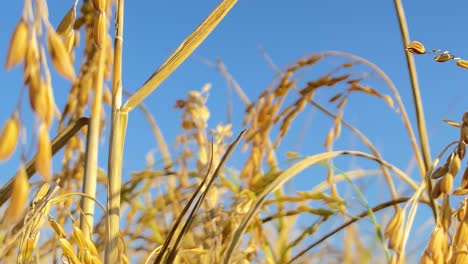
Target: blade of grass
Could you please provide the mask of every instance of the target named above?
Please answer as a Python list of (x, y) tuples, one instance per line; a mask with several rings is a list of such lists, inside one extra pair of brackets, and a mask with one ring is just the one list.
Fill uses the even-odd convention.
[[(160, 249), (156, 248), (149, 256), (152, 256), (157, 249), (159, 249), (159, 253), (153, 262), (156, 264), (161, 263), (163, 258), (166, 254), (166, 250), (168, 249), (171, 242), (183, 218), (190, 208), (192, 204), (203, 187), (209, 176), (209, 172), (211, 169), (213, 160), (211, 155), (209, 165), (206, 173), (201, 182), (181, 212), (178, 216), (171, 229), (164, 243)], [(213, 149), (211, 149), (211, 153), (213, 153)], [(144, 263), (148, 263), (149, 259)], [(210, 146), (213, 148), (213, 145)]]
[[(382, 231), (378, 222), (367, 200), (364, 195), (360, 190), (358, 186), (347, 176), (346, 172), (343, 171), (330, 164), (322, 162), (321, 163), (321, 164), (341, 174), (351, 186), (358, 196), (361, 201), (367, 209), (378, 239), (381, 244), (383, 249), (385, 253), (387, 262), (390, 260), (390, 254), (386, 245)], [(391, 198), (395, 199), (397, 198), (393, 197)]]
[(403, 172), (394, 166), (376, 157), (366, 153), (357, 151), (331, 151), (329, 152), (322, 153), (307, 157), (298, 162), (282, 172), (268, 185), (265, 188), (261, 193), (257, 195), (257, 199), (255, 202), (243, 218), (233, 236), (226, 250), (223, 263), (228, 264), (232, 255), (232, 254), (237, 247), (239, 243), (244, 231), (252, 220), (255, 215), (260, 209), (267, 195), (268, 195), (280, 187), (286, 182), (305, 169), (319, 162), (333, 158), (342, 155), (349, 155), (363, 157), (377, 162), (383, 164), (398, 174), (405, 174)]
[[(167, 263), (173, 263), (179, 248), (179, 245), (195, 217), (196, 212), (198, 211), (201, 205), (207, 194), (214, 182), (214, 181), (219, 174), (225, 163), (244, 134), (246, 130), (243, 130), (238, 136), (233, 143), (230, 144), (221, 159), (218, 165), (209, 180), (205, 188), (189, 215), (182, 229), (173, 246), (171, 251), (168, 256)], [(212, 154), (213, 152), (213, 143), (212, 146)], [(200, 188), (202, 185), (200, 183)]]
[(133, 109), (158, 87), (184, 60), (194, 51), (219, 23), (231, 9), (238, 0), (223, 0), (209, 15), (179, 46), (170, 56), (149, 78), (126, 102), (123, 107), (129, 111)]

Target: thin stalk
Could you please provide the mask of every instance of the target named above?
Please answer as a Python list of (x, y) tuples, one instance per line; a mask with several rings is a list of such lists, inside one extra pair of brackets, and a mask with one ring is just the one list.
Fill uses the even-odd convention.
[(409, 138), (415, 157), (417, 161), (419, 170), (421, 175), (421, 179), (425, 180), (424, 179), (424, 175), (426, 174), (426, 167), (424, 159), (422, 156), (417, 140), (414, 133), (412, 125), (405, 107), (399, 93), (397, 88), (388, 76), (377, 66), (369, 61), (362, 58), (361, 57), (344, 52), (336, 51), (328, 51), (320, 53), (324, 56), (330, 56), (328, 55), (336, 56), (340, 56), (350, 58), (362, 63), (368, 66), (374, 70), (383, 80), (388, 86), (392, 92), (401, 114), (402, 120), (407, 131)]
[[(151, 113), (144, 103), (140, 103), (138, 106), (139, 110), (140, 109), (147, 120), (153, 131), (154, 136), (158, 144), (161, 155), (163, 160), (164, 166), (165, 169), (169, 169), (172, 167), (173, 163), (166, 141), (155, 119), (151, 114)], [(124, 90), (123, 93), (127, 96), (131, 96), (131, 93), (128, 92)]]
[[(94, 83), (95, 85), (93, 104), (92, 103), (90, 118), (90, 124), (87, 136), (86, 157), (83, 184), (83, 193), (91, 197), (95, 198), (96, 194), (97, 173), (98, 167), (99, 139), (100, 133), (102, 105), (102, 94), (104, 78), (105, 58), (105, 50), (100, 49), (97, 51), (98, 61), (98, 65)], [(81, 201), (81, 205), (83, 212), (81, 216), (80, 227), (86, 238), (90, 239), (93, 233), (94, 219), (95, 204), (93, 200), (83, 196)]]
[[(368, 209), (357, 216), (345, 222), (345, 223), (329, 232), (315, 242), (306, 247), (289, 260), (287, 263), (292, 263), (297, 260), (310, 250), (338, 232), (344, 229), (348, 226), (370, 215)], [(371, 209), (373, 213), (375, 213), (381, 210), (397, 204), (404, 203), (411, 199), (410, 197), (401, 197), (403, 198), (394, 199), (390, 201), (380, 204), (376, 206)], [(424, 201), (418, 201), (427, 204), (430, 202)]]
[(108, 162), (108, 182), (106, 226), (106, 236), (105, 259), (105, 263), (120, 263), (121, 257), (118, 247), (119, 228), (120, 220), (120, 203), (122, 164), (123, 153), (127, 120), (127, 112), (120, 110), (122, 102), (122, 57), (123, 35), (124, 11), (124, 0), (118, 0), (116, 6), (116, 19), (114, 45), (114, 63), (113, 72), (112, 95), (112, 107), (110, 132)]
[(431, 158), (429, 144), (427, 135), (427, 131), (421, 97), (420, 92), (414, 60), (412, 56), (406, 49), (410, 42), (407, 24), (405, 15), (403, 7), (400, 0), (394, 0), (395, 9), (397, 13), (399, 25), (404, 47), (408, 70), (410, 77), (411, 85), (413, 96), (413, 102), (415, 109), (417, 119), (418, 129), (420, 140), (420, 146), (423, 157), (425, 167), (424, 170), (427, 170), (431, 163)]
[(128, 112), (125, 110), (116, 109), (112, 115), (109, 153), (108, 174), (108, 189), (107, 208), (108, 212), (107, 217), (107, 237), (105, 255), (105, 263), (120, 263), (120, 253), (118, 249), (119, 230), (120, 218), (121, 185), (122, 169), (122, 164), (125, 136), (128, 116)]

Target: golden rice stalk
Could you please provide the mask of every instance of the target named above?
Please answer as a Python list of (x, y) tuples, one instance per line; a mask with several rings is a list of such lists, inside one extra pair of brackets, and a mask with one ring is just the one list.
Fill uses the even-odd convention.
[(36, 248), (40, 233), (40, 231), (37, 231), (34, 235), (34, 233), (29, 235), (26, 239), (24, 244), (22, 245), (20, 250), (18, 259), (18, 263), (28, 263), (28, 260), (32, 257), (33, 249)]
[(106, 0), (93, 0), (93, 5), (96, 10), (100, 12), (104, 12), (106, 7)]
[(6, 63), (5, 66), (6, 69), (9, 69), (18, 64), (24, 59), (26, 53), (29, 28), (25, 20), (21, 19), (15, 28), (12, 37), (10, 41), (10, 45), (8, 50)]
[(38, 145), (37, 154), (35, 162), (35, 166), (40, 175), (44, 177), (44, 179), (48, 181), (50, 179), (51, 171), (51, 146), (49, 137), (48, 130), (45, 124), (41, 124), (39, 131), (38, 140)]
[(93, 31), (93, 35), (94, 43), (95, 43), (97, 47), (101, 48), (106, 37), (107, 25), (107, 21), (106, 17), (105, 12), (98, 12), (97, 16), (95, 18)]
[(79, 249), (82, 250), (87, 249), (87, 245), (85, 237), (83, 231), (75, 224), (73, 224), (73, 231), (71, 237), (73, 241), (77, 244)]
[(74, 23), (76, 18), (76, 11), (75, 4), (73, 4), (73, 6), (71, 8), (62, 19), (58, 26), (56, 31), (59, 35), (64, 36), (68, 35), (68, 34), (73, 28)]
[(0, 161), (7, 160), (13, 153), (16, 147), (18, 140), (20, 132), (20, 123), (16, 113), (12, 117), (7, 120), (1, 132), (0, 137)]
[(59, 244), (62, 249), (64, 255), (70, 259), (71, 263), (81, 263), (81, 262), (77, 257), (74, 252), (73, 247), (67, 240), (63, 238), (59, 238)]
[(54, 66), (58, 73), (67, 79), (71, 81), (75, 80), (75, 71), (72, 64), (71, 59), (65, 45), (60, 37), (56, 32), (52, 30), (48, 30), (47, 35), (47, 39), (49, 52)]
[(50, 216), (49, 214), (48, 219), (50, 225), (54, 230), (60, 239), (61, 238), (66, 238), (67, 235), (66, 234), (62, 226), (57, 223), (52, 216)]
[(26, 171), (24, 166), (22, 164), (15, 178), (15, 180), (12, 189), (12, 194), (10, 203), (5, 213), (5, 224), (12, 224), (16, 222), (20, 219), (23, 214), (23, 209), (27, 203), (27, 199), (29, 194), (29, 188), (30, 188)]
[(408, 45), (409, 46), (405, 49), (409, 52), (413, 54), (425, 54), (425, 48), (423, 44), (418, 41), (413, 41)]

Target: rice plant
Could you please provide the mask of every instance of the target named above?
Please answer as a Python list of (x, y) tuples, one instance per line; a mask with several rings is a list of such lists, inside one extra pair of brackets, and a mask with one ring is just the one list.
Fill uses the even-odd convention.
[[(281, 69), (270, 63), (277, 76), (254, 98), (249, 98), (222, 61), (209, 62), (232, 87), (245, 106), (241, 133), (233, 135), (233, 125), (230, 121), (209, 127), (211, 109), (207, 105), (211, 84), (186, 92), (186, 97), (174, 102), (174, 111), (179, 111), (181, 132), (176, 138), (176, 151), (171, 151), (157, 120), (143, 102), (195, 50), (236, 4), (237, 0), (223, 0), (214, 9), (134, 93), (127, 92), (122, 84), (122, 58), (124, 31), (124, 0), (75, 1), (57, 26), (51, 24), (48, 15), (53, 9), (46, 0), (26, 0), (6, 52), (5, 69), (23, 66), (23, 93), (11, 115), (4, 123), (0, 136), (0, 161), (8, 161), (15, 151), (22, 153), (17, 172), (0, 190), (0, 259), (6, 263), (317, 263), (401, 263), (417, 261), (407, 250), (409, 242), (419, 241), (427, 246), (417, 257), (421, 263), (464, 263), (468, 260), (467, 238), (468, 222), (466, 198), (454, 209), (450, 204), (452, 196), (468, 194), (468, 168), (463, 168), (460, 185), (453, 183), (461, 171), (468, 141), (468, 113), (460, 114), (460, 121), (445, 121), (459, 130), (458, 140), (448, 143), (436, 158), (432, 159), (413, 55), (433, 55), (436, 62), (455, 61), (456, 66), (468, 68), (466, 60), (438, 49), (427, 51), (423, 44), (409, 39), (404, 13), (400, 1), (395, 1), (403, 42), (401, 49), (406, 55), (408, 72), (412, 82), (413, 105), (418, 121), (412, 123), (399, 90), (377, 65), (356, 55), (337, 51), (324, 51), (306, 55)], [(346, 117), (356, 96), (363, 96), (389, 110), (402, 122), (420, 177), (416, 179), (384, 157), (373, 142)], [(122, 172), (127, 125), (132, 111), (141, 111), (149, 123), (160, 150), (159, 163), (148, 152), (147, 167), (126, 176)], [(330, 127), (314, 126), (320, 151), (296, 152), (287, 139), (294, 136), (302, 115), (311, 109), (329, 119)], [(411, 237), (415, 219), (421, 216), (420, 204), (430, 208), (431, 233), (427, 242)], [(64, 109), (57, 108), (51, 77), (67, 79), (70, 88)], [(305, 174), (315, 175), (314, 187), (306, 191), (292, 190), (286, 186), (290, 180)], [(362, 179), (373, 179), (389, 199), (371, 199), (369, 186), (362, 186)], [(33, 147), (20, 142), (25, 132), (27, 114), (34, 116)], [(100, 167), (98, 161), (103, 151), (100, 140), (109, 126), (107, 167)], [(339, 142), (343, 134), (352, 135), (360, 141), (362, 148), (343, 148)], [(344, 159), (345, 163), (362, 162), (358, 169), (341, 170)], [(230, 162), (234, 151), (243, 163), (237, 166)], [(97, 195), (98, 188), (106, 190), (103, 198)], [(85, 50), (81, 56), (76, 52), (79, 45)], [(27, 113), (20, 107), (23, 103), (29, 105)], [(115, 33), (108, 30), (115, 20)], [(319, 67), (323, 73), (312, 72)], [(381, 84), (374, 87), (375, 79)]]

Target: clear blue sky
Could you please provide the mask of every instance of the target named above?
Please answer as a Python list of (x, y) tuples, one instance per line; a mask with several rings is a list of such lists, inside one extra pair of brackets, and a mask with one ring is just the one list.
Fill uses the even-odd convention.
[[(299, 0), (293, 1), (241, 0), (221, 24), (193, 54), (213, 61), (217, 57), (222, 59), (231, 73), (253, 101), (269, 83), (275, 74), (262, 56), (259, 47), (263, 48), (273, 59), (278, 66), (282, 67), (307, 54), (328, 50), (345, 51), (365, 58), (376, 64), (389, 75), (400, 91), (412, 119), (414, 115), (411, 102), (409, 81), (393, 1), (321, 1)], [(125, 6), (123, 85), (126, 90), (135, 91), (193, 29), (220, 2), (215, 0), (195, 1), (172, 0), (168, 1), (126, 1)], [(468, 83), (468, 71), (457, 67), (452, 63), (438, 64), (429, 56), (415, 57), (431, 142), (432, 156), (436, 155), (444, 145), (458, 137), (458, 131), (442, 123), (441, 119), (459, 119), (468, 106), (465, 87)], [(145, 102), (154, 115), (169, 143), (173, 142), (174, 134), (180, 132), (179, 112), (172, 108), (176, 99), (183, 98), (189, 90), (199, 90), (207, 81), (213, 84), (208, 105), (212, 110), (211, 126), (225, 121), (227, 96), (225, 81), (220, 75), (192, 56), (165, 82)], [(468, 4), (464, 1), (452, 1), (443, 4), (433, 1), (404, 1), (411, 38), (423, 42), (428, 49), (437, 48), (450, 51), (461, 58), (468, 58), (466, 31), (466, 11)], [(356, 96), (345, 117), (359, 126), (380, 149), (385, 158), (404, 169), (410, 157), (408, 143), (398, 117), (374, 99)], [(141, 114), (135, 111), (130, 116), (124, 165), (126, 172), (142, 168), (145, 163), (146, 152), (157, 147), (149, 127)], [(9, 72), (0, 71), (1, 89), (0, 120), (5, 120), (13, 110), (21, 87), (21, 67), (17, 67)], [(10, 35), (21, 14), (23, 1), (6, 1), (0, 10), (0, 62), (4, 63)], [(325, 132), (317, 128), (331, 123), (314, 111), (311, 127), (306, 132), (308, 136), (300, 150), (303, 155), (311, 155), (321, 150), (321, 141)], [(53, 24), (57, 25), (63, 15), (71, 6), (73, 1), (49, 0), (49, 11)], [(57, 76), (53, 83), (60, 109), (63, 109), (64, 96), (70, 85)], [(8, 163), (0, 164), (2, 182), (10, 177), (17, 163), (13, 160)], [(356, 139), (346, 135), (339, 146), (346, 148), (352, 147)], [(234, 115), (234, 133), (241, 131), (242, 115)], [(236, 97), (233, 102), (234, 113), (244, 112), (244, 106)], [(390, 92), (383, 82), (372, 82), (373, 87), (385, 93)], [(297, 120), (296, 127), (301, 129), (306, 118)], [(293, 136), (289, 144), (294, 151), (297, 141)]]

